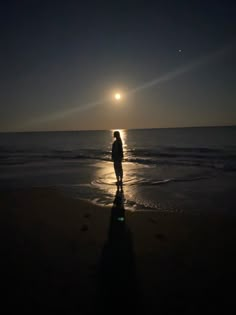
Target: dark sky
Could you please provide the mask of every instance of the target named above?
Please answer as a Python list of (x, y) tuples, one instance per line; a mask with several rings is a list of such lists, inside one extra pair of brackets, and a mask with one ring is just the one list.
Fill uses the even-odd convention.
[[(2, 2), (0, 9), (0, 46), (0, 79), (1, 83), (0, 98), (0, 131), (37, 130), (69, 130), (94, 129), (168, 127), (236, 124), (236, 40), (236, 4), (232, 1), (137, 1), (66, 1), (20, 0)], [(113, 100), (112, 94), (119, 90), (124, 98), (118, 103)]]

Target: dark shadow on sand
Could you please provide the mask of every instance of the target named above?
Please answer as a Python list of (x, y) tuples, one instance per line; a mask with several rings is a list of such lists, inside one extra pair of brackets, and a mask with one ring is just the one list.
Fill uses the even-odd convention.
[(127, 225), (125, 220), (124, 197), (122, 187), (118, 186), (111, 211), (110, 222), (107, 241), (104, 246), (99, 268), (98, 283), (98, 301), (97, 305), (98, 307), (97, 312), (102, 313), (119, 314), (125, 310), (137, 313), (139, 300), (136, 276), (135, 258), (134, 255), (132, 237), (131, 233)]

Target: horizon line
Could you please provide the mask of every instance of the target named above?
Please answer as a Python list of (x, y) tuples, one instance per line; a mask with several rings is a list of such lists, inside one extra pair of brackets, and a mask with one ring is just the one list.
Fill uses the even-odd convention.
[(98, 131), (103, 131), (122, 130), (145, 130), (164, 129), (171, 129), (198, 128), (209, 128), (232, 127), (236, 127), (236, 124), (231, 124), (229, 125), (207, 125), (201, 126), (203, 125), (189, 126), (181, 126), (171, 127), (158, 127), (138, 128), (123, 128), (103, 129), (83, 129), (63, 130), (36, 130), (16, 131), (0, 131), (0, 133), (36, 133), (63, 132), (72, 132), (91, 131), (93, 132)]

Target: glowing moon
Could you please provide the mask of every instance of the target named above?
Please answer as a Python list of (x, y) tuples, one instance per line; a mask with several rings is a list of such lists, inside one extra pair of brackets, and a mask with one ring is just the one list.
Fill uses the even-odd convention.
[(116, 100), (120, 100), (121, 98), (121, 94), (120, 93), (116, 93), (114, 96)]

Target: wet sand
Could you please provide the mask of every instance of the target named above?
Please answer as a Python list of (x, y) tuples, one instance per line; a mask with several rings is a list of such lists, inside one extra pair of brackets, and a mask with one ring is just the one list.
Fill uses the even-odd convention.
[(134, 212), (124, 211), (119, 194), (116, 195), (114, 208), (104, 208), (79, 200), (74, 200), (54, 189), (44, 189), (35, 189), (6, 192), (0, 192), (1, 227), (1, 283), (4, 290), (2, 309), (6, 308), (8, 314), (21, 311), (37, 314), (118, 314), (128, 312), (144, 314), (198, 314), (204, 311), (211, 313), (229, 313), (234, 304), (234, 292), (236, 257), (235, 253), (236, 237), (236, 218), (220, 215), (215, 216), (189, 215), (177, 213)]

